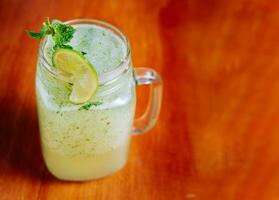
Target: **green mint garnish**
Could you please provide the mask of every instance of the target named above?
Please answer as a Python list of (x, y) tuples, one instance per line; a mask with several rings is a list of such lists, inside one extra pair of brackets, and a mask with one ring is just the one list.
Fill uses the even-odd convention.
[(79, 108), (79, 110), (88, 110), (93, 106), (97, 106), (102, 104), (102, 102), (101, 101), (98, 101), (94, 102), (88, 102)]
[(44, 22), (40, 32), (35, 32), (29, 31), (28, 34), (32, 37), (37, 39), (41, 39), (46, 35), (52, 35), (53, 40), (55, 44), (54, 45), (53, 49), (55, 50), (59, 48), (72, 49), (74, 48), (68, 44), (67, 43), (72, 39), (74, 34), (76, 30), (75, 28), (69, 25), (66, 25), (61, 22), (57, 20), (52, 20), (51, 24), (48, 17), (47, 19), (46, 17), (46, 21)]
[(73, 49), (73, 47), (69, 45), (61, 44), (55, 44), (53, 47), (54, 51), (55, 50), (59, 48), (69, 49)]
[(36, 32), (28, 31), (29, 36), (30, 36), (37, 39), (41, 39), (45, 34), (45, 30), (42, 28), (40, 32)]

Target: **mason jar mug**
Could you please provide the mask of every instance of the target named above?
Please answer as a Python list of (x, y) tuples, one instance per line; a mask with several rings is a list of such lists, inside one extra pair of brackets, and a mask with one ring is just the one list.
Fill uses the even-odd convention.
[[(130, 139), (132, 135), (144, 133), (153, 127), (157, 119), (160, 110), (162, 95), (162, 84), (160, 76), (153, 69), (147, 68), (133, 68), (131, 59), (129, 42), (124, 34), (114, 26), (102, 21), (91, 19), (78, 19), (65, 22), (65, 24), (74, 26), (81, 25), (99, 27), (110, 32), (121, 41), (125, 48), (125, 53), (124, 58), (119, 64), (108, 71), (98, 74), (99, 84), (97, 93), (92, 98), (89, 104), (87, 103), (80, 105), (69, 102), (69, 95), (72, 85), (69, 75), (54, 67), (49, 57), (49, 52), (47, 48), (48, 37), (43, 38), (40, 45), (36, 76), (36, 92), (41, 144), (43, 156), (44, 160), (49, 171), (56, 177), (63, 180), (79, 181), (97, 179), (114, 173), (121, 169), (126, 164), (129, 147)], [(141, 85), (150, 85), (150, 92), (148, 105), (143, 115), (136, 119), (134, 117), (136, 102), (136, 94), (135, 87)]]

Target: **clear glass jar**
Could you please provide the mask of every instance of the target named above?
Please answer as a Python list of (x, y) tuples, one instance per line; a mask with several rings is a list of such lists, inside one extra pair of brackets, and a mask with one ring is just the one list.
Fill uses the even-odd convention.
[[(71, 90), (71, 82), (67, 75), (53, 67), (47, 58), (46, 43), (46, 38), (43, 39), (40, 45), (36, 77), (36, 90), (40, 132), (41, 144), (44, 159), (48, 169), (56, 177), (63, 180), (76, 180), (81, 181), (86, 180), (97, 179), (112, 174), (121, 169), (126, 164), (131, 134), (137, 134), (145, 132), (151, 128), (156, 122), (160, 109), (162, 93), (162, 85), (160, 77), (154, 70), (147, 68), (137, 68), (133, 69), (130, 52), (129, 42), (123, 33), (113, 26), (107, 23), (101, 21), (90, 19), (79, 19), (65, 22), (70, 25), (81, 24), (93, 25), (102, 27), (111, 31), (121, 39), (125, 45), (127, 50), (124, 60), (116, 67), (112, 70), (102, 74), (99, 77), (99, 88), (97, 93), (90, 101), (94, 103), (89, 109), (85, 109), (82, 105), (71, 104), (68, 99), (69, 94)], [(149, 103), (145, 112), (140, 118), (134, 120), (134, 116), (136, 103), (136, 98), (135, 85), (150, 84), (151, 88), (150, 93)]]

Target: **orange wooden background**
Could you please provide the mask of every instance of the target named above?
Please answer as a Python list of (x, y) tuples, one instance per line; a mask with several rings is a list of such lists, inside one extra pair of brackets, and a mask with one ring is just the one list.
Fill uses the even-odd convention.
[[(0, 199), (24, 199), (28, 200), (39, 199), (55, 199), (140, 200), (190, 199), (199, 200), (279, 200), (279, 5), (277, 0), (146, 0), (142, 1), (124, 0), (87, 0), (64, 1), (0, 0), (0, 187)], [(78, 18), (98, 18), (114, 24), (124, 31), (130, 40), (132, 47), (134, 66), (151, 66), (162, 75), (164, 82), (164, 98), (161, 115), (155, 128), (147, 134), (133, 138), (129, 162), (125, 169), (113, 176), (95, 182), (69, 183), (58, 181), (49, 175), (42, 161), (39, 145), (34, 89), (34, 75), (37, 56), (38, 42), (27, 37), (25, 29), (38, 29), (46, 16), (63, 20)], [(143, 109), (145, 100), (140, 100), (138, 106)], [(143, 89), (138, 97), (143, 98), (146, 93)]]

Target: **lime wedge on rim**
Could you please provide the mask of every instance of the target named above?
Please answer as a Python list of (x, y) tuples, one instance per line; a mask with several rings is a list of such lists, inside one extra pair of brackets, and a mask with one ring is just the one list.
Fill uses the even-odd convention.
[(97, 73), (94, 68), (84, 56), (80, 52), (70, 49), (64, 49), (60, 48), (55, 51), (52, 59), (54, 66), (63, 71), (71, 75), (73, 79), (73, 84), (71, 93), (69, 99), (72, 103), (79, 104), (83, 103), (91, 99), (93, 95), (94, 95), (98, 88), (98, 78)]

